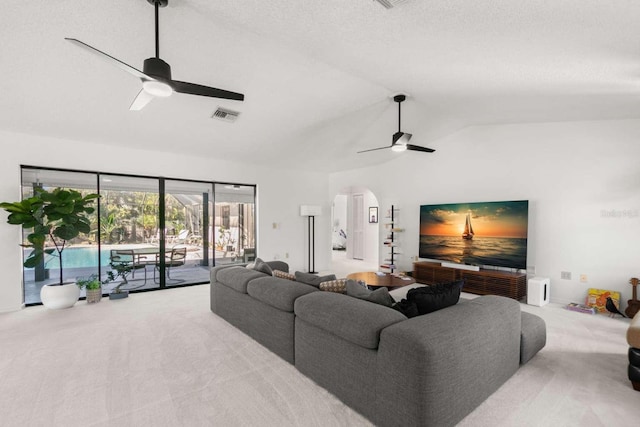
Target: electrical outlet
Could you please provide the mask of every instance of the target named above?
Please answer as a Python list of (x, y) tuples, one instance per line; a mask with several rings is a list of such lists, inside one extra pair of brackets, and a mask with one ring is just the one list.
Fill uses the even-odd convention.
[(285, 254), (285, 258), (289, 258), (289, 254), (287, 251)]
[(581, 274), (580, 277), (580, 282), (585, 283), (589, 280), (587, 280), (587, 275), (585, 274)]
[(571, 272), (562, 271), (561, 274), (561, 279), (570, 280), (571, 280)]

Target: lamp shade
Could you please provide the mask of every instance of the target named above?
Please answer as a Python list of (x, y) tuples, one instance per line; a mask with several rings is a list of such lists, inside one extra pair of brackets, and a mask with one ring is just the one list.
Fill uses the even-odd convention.
[(303, 216), (320, 216), (322, 213), (322, 208), (321, 206), (313, 205), (301, 205), (300, 208), (300, 215)]

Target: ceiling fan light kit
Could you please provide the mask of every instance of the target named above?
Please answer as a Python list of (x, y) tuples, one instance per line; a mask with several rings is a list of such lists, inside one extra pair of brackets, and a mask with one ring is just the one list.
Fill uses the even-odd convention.
[(125, 63), (110, 55), (74, 38), (64, 38), (68, 41), (98, 56), (121, 69), (128, 72), (141, 80), (142, 88), (130, 106), (130, 110), (140, 110), (155, 97), (169, 97), (174, 91), (180, 93), (218, 98), (241, 101), (245, 100), (243, 94), (191, 83), (172, 80), (170, 65), (159, 57), (159, 8), (168, 6), (168, 0), (146, 0), (155, 7), (155, 57), (149, 58), (144, 61), (143, 72)]
[(391, 150), (395, 152), (403, 152), (407, 150), (407, 145), (403, 143), (396, 143), (391, 146)]
[(173, 89), (167, 84), (163, 82), (155, 80), (145, 80), (142, 84), (145, 91), (149, 94), (158, 97), (169, 97), (173, 93)]
[(401, 103), (406, 100), (406, 95), (402, 94), (398, 94), (393, 97), (394, 102), (398, 103), (398, 132), (394, 133), (392, 137), (392, 143), (390, 146), (382, 147), (360, 151), (358, 153), (373, 151), (390, 148), (395, 152), (403, 152), (408, 150), (426, 152), (430, 153), (436, 151), (430, 148), (409, 144), (407, 143), (412, 139), (412, 134), (401, 132)]

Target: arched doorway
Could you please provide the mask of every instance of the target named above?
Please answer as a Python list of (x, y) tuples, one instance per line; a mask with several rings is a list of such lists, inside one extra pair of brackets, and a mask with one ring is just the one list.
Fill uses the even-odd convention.
[(338, 277), (344, 277), (350, 273), (364, 271), (377, 271), (379, 264), (379, 238), (380, 228), (376, 217), (374, 222), (369, 215), (369, 208), (379, 208), (377, 197), (369, 189), (362, 187), (350, 187), (342, 189), (335, 197), (332, 206), (332, 239), (332, 269)]

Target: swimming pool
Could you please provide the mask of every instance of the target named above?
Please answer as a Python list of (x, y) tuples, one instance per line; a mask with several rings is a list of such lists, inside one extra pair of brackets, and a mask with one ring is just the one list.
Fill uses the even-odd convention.
[[(98, 256), (100, 256), (100, 264), (103, 268), (109, 266), (111, 249), (132, 249), (134, 246), (116, 246), (112, 245), (106, 246), (102, 246), (99, 251), (98, 246), (82, 246), (65, 248), (62, 255), (63, 263), (63, 269), (74, 268), (98, 268)], [(45, 267), (51, 269), (57, 269), (59, 265), (58, 257), (53, 255), (47, 255), (45, 258)], [(31, 251), (27, 248), (24, 253), (25, 259)], [(33, 270), (27, 269), (24, 270)]]

